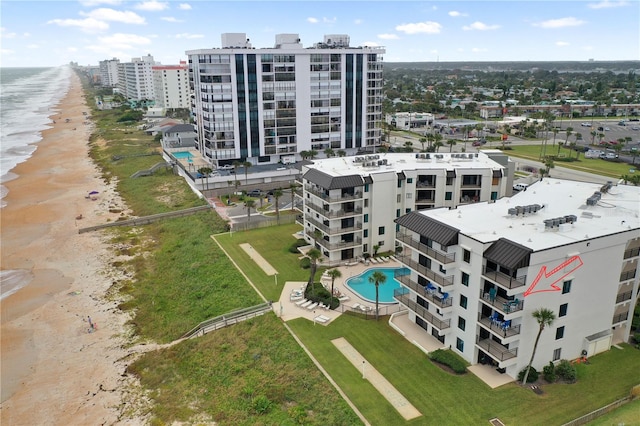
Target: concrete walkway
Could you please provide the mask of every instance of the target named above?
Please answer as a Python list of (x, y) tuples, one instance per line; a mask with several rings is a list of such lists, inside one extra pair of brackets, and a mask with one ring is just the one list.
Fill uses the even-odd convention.
[(410, 420), (422, 416), (420, 412), (380, 373), (344, 338), (338, 338), (331, 341), (336, 347), (358, 370), (362, 369), (363, 375), (363, 379), (367, 380), (386, 398), (405, 420)]
[(264, 271), (266, 275), (271, 276), (276, 275), (277, 271), (263, 258), (261, 254), (256, 251), (249, 243), (243, 243), (239, 245), (259, 267)]

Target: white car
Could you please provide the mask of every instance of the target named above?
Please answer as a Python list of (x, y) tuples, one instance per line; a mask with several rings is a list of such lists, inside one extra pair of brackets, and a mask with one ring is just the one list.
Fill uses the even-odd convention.
[(228, 165), (223, 165), (218, 167), (219, 170), (230, 170), (234, 168), (234, 166), (232, 165), (226, 164)]
[(591, 124), (587, 122), (583, 122), (582, 124), (581, 122), (581, 126), (586, 127), (590, 127), (591, 125)]

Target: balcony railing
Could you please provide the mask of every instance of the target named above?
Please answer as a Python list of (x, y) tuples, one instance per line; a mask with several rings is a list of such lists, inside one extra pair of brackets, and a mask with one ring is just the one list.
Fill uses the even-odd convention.
[(622, 293), (617, 295), (616, 299), (616, 303), (620, 303), (631, 299), (632, 297), (632, 291), (627, 291), (629, 292)]
[(396, 239), (416, 249), (427, 256), (432, 258), (441, 263), (446, 264), (451, 263), (455, 261), (455, 253), (446, 253), (430, 247), (412, 238), (412, 236), (408, 234), (402, 233), (397, 233)]
[(619, 280), (620, 282), (632, 279), (634, 279), (636, 275), (636, 270), (634, 269), (622, 273), (620, 274), (620, 278)]
[(489, 305), (498, 310), (505, 315), (524, 310), (523, 309), (524, 301), (516, 299), (512, 300), (497, 296), (492, 300), (489, 293), (481, 290), (480, 297), (482, 302)]
[(526, 280), (526, 275), (518, 277), (512, 277), (508, 275), (501, 272), (495, 270), (491, 270), (485, 267), (483, 272), (483, 276), (488, 279), (508, 289), (511, 289), (523, 286), (525, 286)]
[(409, 295), (403, 292), (403, 289), (395, 289), (394, 292), (394, 298), (424, 320), (428, 322), (438, 329), (442, 330), (450, 328), (450, 319), (445, 320), (441, 320), (436, 317), (432, 314), (426, 309), (422, 306), (411, 300)]
[(362, 214), (362, 207), (357, 207), (352, 210), (347, 211), (345, 210), (327, 210), (307, 200), (304, 205), (314, 210), (324, 216), (328, 218), (333, 218), (355, 216)]
[(327, 195), (324, 191), (314, 188), (310, 185), (306, 185), (305, 188), (306, 191), (311, 193), (329, 203), (334, 203), (358, 199), (362, 198), (362, 191), (356, 191), (352, 194), (346, 194), (332, 197)]
[(477, 341), (477, 345), (483, 350), (495, 358), (499, 361), (504, 361), (512, 358), (517, 357), (517, 348), (512, 349), (508, 349), (503, 345), (490, 339), (483, 339)]
[[(362, 244), (362, 238), (355, 238), (351, 241), (330, 242), (323, 239), (316, 240), (320, 245), (326, 249), (331, 251), (336, 250), (358, 246)], [(313, 232), (308, 231), (306, 232), (310, 237), (314, 237)]]
[(514, 326), (510, 326), (505, 328), (503, 324), (492, 321), (490, 317), (484, 316), (480, 313), (478, 321), (485, 327), (490, 330), (499, 337), (506, 338), (521, 334), (520, 333), (520, 324)]
[(429, 301), (437, 306), (441, 308), (446, 308), (452, 306), (452, 298), (448, 297), (444, 299), (436, 293), (430, 293), (425, 290), (425, 286), (421, 285), (414, 281), (409, 278), (409, 274), (404, 274), (396, 272), (393, 277), (403, 285), (412, 290), (417, 294), (423, 298)]
[(626, 259), (628, 259), (634, 257), (638, 257), (640, 254), (640, 248), (636, 247), (638, 248), (634, 248), (626, 250), (625, 250), (623, 258)]
[[(307, 215), (306, 220), (329, 235), (335, 235), (362, 230), (362, 222), (356, 222), (351, 226), (347, 227), (329, 226), (317, 220), (310, 215)], [(338, 223), (334, 223), (335, 226)]]
[(454, 280), (454, 276), (443, 276), (411, 259), (410, 255), (406, 255), (402, 256), (397, 257), (400, 262), (405, 264), (419, 273), (430, 280), (435, 282), (439, 284), (444, 287), (453, 285)]
[(612, 321), (612, 325), (625, 321), (628, 319), (628, 312), (623, 313), (614, 315)]

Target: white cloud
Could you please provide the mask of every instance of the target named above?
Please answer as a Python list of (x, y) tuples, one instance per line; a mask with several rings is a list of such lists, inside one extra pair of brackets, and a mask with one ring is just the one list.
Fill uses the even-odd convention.
[(409, 34), (416, 34), (420, 33), (433, 34), (439, 34), (443, 26), (438, 22), (428, 21), (415, 23), (403, 24), (396, 26), (395, 30)]
[(109, 26), (106, 22), (92, 18), (88, 18), (84, 19), (57, 19), (51, 20), (46, 23), (50, 24), (54, 24), (63, 27), (77, 27), (82, 31), (88, 33), (95, 33), (104, 31), (108, 30)]
[(570, 44), (570, 43), (562, 41), (558, 41), (554, 44), (557, 46), (563, 47), (565, 46), (569, 46)]
[(167, 22), (178, 23), (184, 22), (184, 20), (180, 20), (174, 17), (161, 17), (160, 19)]
[(562, 28), (579, 26), (584, 24), (587, 22), (573, 17), (565, 17), (567, 18), (562, 18), (543, 21), (538, 23), (534, 23), (533, 26), (548, 29), (555, 29)]
[(333, 24), (337, 22), (337, 18), (336, 17), (330, 18), (323, 17), (323, 22), (329, 24)]
[(356, 19), (352, 22), (356, 25), (359, 25), (363, 23), (363, 20), (361, 19)]
[(182, 34), (176, 34), (175, 37), (177, 39), (195, 39), (204, 38), (204, 35), (200, 34), (180, 33)]
[(588, 7), (592, 9), (597, 9), (614, 8), (627, 6), (630, 4), (626, 1), (620, 1), (614, 2), (607, 0), (605, 0), (597, 3), (590, 3), (589, 2)]
[(485, 48), (473, 48), (470, 50), (474, 53), (478, 53), (485, 52), (489, 51)]
[(15, 38), (17, 34), (14, 32), (8, 32), (6, 28), (5, 27), (1, 27), (3, 28), (0, 28), (0, 38), (9, 39)]
[(151, 40), (146, 37), (133, 34), (116, 33), (110, 36), (100, 37), (99, 40), (103, 45), (106, 45), (113, 49), (123, 49), (125, 50), (132, 49), (137, 46), (147, 45), (151, 44)]
[(307, 20), (309, 23), (313, 23), (314, 24), (319, 22), (317, 18), (312, 17), (308, 17), (310, 18), (307, 18)]
[(81, 15), (92, 19), (103, 21), (110, 21), (128, 24), (145, 24), (145, 19), (134, 12), (128, 11), (122, 11), (106, 8), (100, 8), (87, 12), (80, 12)]
[(391, 34), (388, 33), (384, 34), (378, 34), (377, 37), (381, 39), (388, 40), (392, 40), (399, 39), (399, 37), (395, 34)]
[(0, 49), (0, 53), (3, 55), (13, 55), (15, 52), (13, 50), (9, 49)]
[(488, 25), (484, 23), (477, 21), (470, 25), (461, 27), (466, 31), (475, 30), (481, 31), (494, 30), (500, 28), (500, 25)]
[(30, 44), (26, 46), (28, 49), (38, 49), (40, 46), (36, 44)]
[(452, 11), (448, 12), (448, 15), (452, 17), (465, 17), (469, 15), (467, 13), (463, 13), (458, 11)]
[(178, 8), (181, 10), (191, 10), (192, 8), (190, 4), (185, 3), (181, 3)]
[(151, 1), (146, 1), (136, 4), (135, 8), (139, 10), (150, 11), (161, 11), (165, 10), (169, 8), (169, 4), (166, 2), (159, 2), (155, 0), (149, 0)]
[(377, 43), (372, 41), (367, 41), (363, 43), (363, 46), (372, 47), (377, 47), (381, 46)]

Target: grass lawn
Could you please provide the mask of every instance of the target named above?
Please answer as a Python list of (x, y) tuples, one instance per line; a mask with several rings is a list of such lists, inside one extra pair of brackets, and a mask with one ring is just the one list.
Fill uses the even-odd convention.
[[(620, 163), (598, 159), (585, 158), (581, 152), (579, 160), (568, 162), (556, 160), (554, 163), (556, 167), (561, 167), (617, 178), (623, 175), (631, 173), (628, 171), (634, 167), (625, 163)], [(508, 156), (518, 157), (540, 162), (540, 155), (541, 149), (540, 145), (525, 145), (519, 146), (514, 145), (509, 147), (510, 149), (504, 151)], [(559, 153), (567, 158), (570, 154), (575, 160), (575, 151), (568, 149), (562, 148)], [(547, 155), (557, 155), (557, 147), (554, 149), (547, 147)]]
[[(570, 385), (563, 384), (543, 385), (544, 394), (540, 396), (516, 384), (509, 384), (493, 390), (471, 373), (456, 377), (433, 365), (422, 352), (388, 326), (386, 319), (375, 322), (344, 315), (326, 327), (318, 327), (303, 319), (289, 322), (290, 326), (363, 414), (371, 424), (484, 424), (493, 417), (497, 417), (507, 424), (560, 424), (580, 416), (626, 395), (639, 378), (631, 372), (640, 371), (640, 352), (625, 344), (623, 350), (615, 349), (592, 358), (590, 365), (578, 365), (578, 383)], [(383, 396), (379, 394), (341, 354), (329, 340), (343, 336), (404, 395), (424, 416), (406, 423)]]
[(626, 425), (628, 426), (640, 424), (640, 398), (633, 401), (622, 406), (611, 412), (588, 423), (589, 426), (611, 426)]

